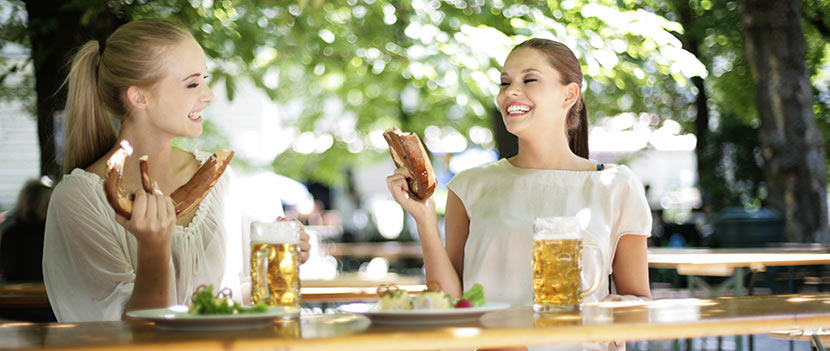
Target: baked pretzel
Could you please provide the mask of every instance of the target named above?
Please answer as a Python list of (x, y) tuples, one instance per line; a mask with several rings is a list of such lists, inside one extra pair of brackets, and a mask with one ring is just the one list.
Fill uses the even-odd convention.
[[(215, 153), (202, 165), (188, 182), (174, 191), (171, 195), (175, 208), (177, 217), (181, 217), (193, 211), (219, 179), (233, 157), (233, 151), (227, 150), (220, 150)], [(123, 178), (123, 168), (127, 158), (132, 154), (132, 148), (126, 139), (121, 142), (120, 147), (107, 161), (107, 170), (104, 182), (104, 192), (109, 203), (118, 214), (128, 219), (130, 218), (135, 194), (129, 194), (122, 188)], [(153, 186), (149, 176), (148, 167), (148, 161), (145, 155), (139, 161), (139, 167), (141, 174), (141, 181), (143, 190), (149, 193), (153, 193)]]
[(390, 153), (397, 168), (406, 167), (412, 175), (412, 178), (406, 178), (410, 193), (416, 198), (420, 200), (424, 200), (430, 197), (433, 193), (437, 183), (433, 168), (426, 151), (417, 135), (410, 133), (403, 133), (395, 127), (383, 133), (384, 137), (389, 145)]

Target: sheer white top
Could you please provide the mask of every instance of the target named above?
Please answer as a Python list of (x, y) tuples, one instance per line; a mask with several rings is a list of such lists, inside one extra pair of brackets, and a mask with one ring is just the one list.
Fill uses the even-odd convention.
[(517, 168), (504, 158), (494, 162), (460, 172), (447, 185), (462, 201), (470, 221), (469, 232), (464, 252), (463, 283), (465, 291), (477, 283), (483, 284), (487, 301), (506, 302), (514, 306), (532, 305), (532, 225), (535, 218), (550, 216), (578, 216), (583, 236), (583, 243), (593, 243), (599, 246), (602, 256), (601, 268), (587, 260), (583, 267), (585, 278), (590, 279), (594, 269), (601, 269), (601, 285), (596, 292), (584, 298), (584, 302), (599, 301), (609, 294), (609, 277), (618, 240), (624, 235), (649, 236), (651, 231), (651, 213), (646, 200), (643, 185), (627, 166), (618, 166), (599, 171), (572, 171)]
[[(59, 322), (119, 320), (132, 292), (138, 260), (136, 238), (114, 220), (114, 212), (103, 193), (103, 180), (98, 175), (76, 168), (55, 187), (48, 209), (44, 243), (43, 276), (50, 303)], [(213, 284), (215, 292), (224, 287), (232, 289), (234, 299), (241, 300), (241, 283), (250, 281), (243, 258), (248, 239), (248, 224), (243, 218), (240, 204), (234, 191), (235, 175), (229, 166), (206, 197), (201, 201), (191, 222), (186, 226), (176, 226), (172, 242), (172, 287), (170, 304), (188, 304), (192, 293), (200, 284)], [(210, 153), (194, 151), (195, 158), (202, 164), (210, 157)]]

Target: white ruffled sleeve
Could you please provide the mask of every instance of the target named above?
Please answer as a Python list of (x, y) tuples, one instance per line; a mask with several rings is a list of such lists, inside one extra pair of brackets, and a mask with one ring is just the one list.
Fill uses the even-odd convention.
[(135, 241), (114, 219), (114, 212), (103, 197), (101, 180), (93, 175), (77, 170), (72, 175), (68, 175), (55, 188), (49, 205), (44, 239), (43, 272), (45, 285), (52, 308), (59, 322), (119, 320), (133, 290), (136, 262), (131, 262), (129, 251), (137, 250)]
[[(625, 166), (618, 166), (619, 170), (618, 174), (619, 178), (612, 195), (614, 205), (617, 211), (613, 211), (611, 234), (612, 242), (611, 248), (616, 248), (621, 237), (627, 235), (633, 235), (649, 237), (651, 233), (652, 220), (651, 211), (646, 198), (644, 186), (634, 173), (630, 169)], [(614, 251), (612, 251), (609, 263), (613, 262)]]

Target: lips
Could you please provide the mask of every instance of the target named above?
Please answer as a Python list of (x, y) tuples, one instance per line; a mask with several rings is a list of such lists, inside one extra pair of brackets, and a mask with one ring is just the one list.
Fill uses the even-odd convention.
[(190, 112), (188, 115), (188, 118), (193, 121), (196, 122), (200, 122), (202, 119), (202, 114), (203, 110), (202, 109), (198, 109), (200, 110)]
[(508, 116), (520, 116), (525, 114), (534, 108), (532, 106), (522, 103), (512, 102), (507, 105), (505, 109)]

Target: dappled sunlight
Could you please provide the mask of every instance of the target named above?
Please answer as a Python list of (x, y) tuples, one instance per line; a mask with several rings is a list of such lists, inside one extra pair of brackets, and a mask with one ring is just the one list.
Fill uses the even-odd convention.
[(374, 197), (369, 200), (369, 210), (374, 221), (381, 236), (387, 239), (394, 239), (398, 237), (403, 229), (404, 212), (400, 205), (395, 201), (382, 197)]

